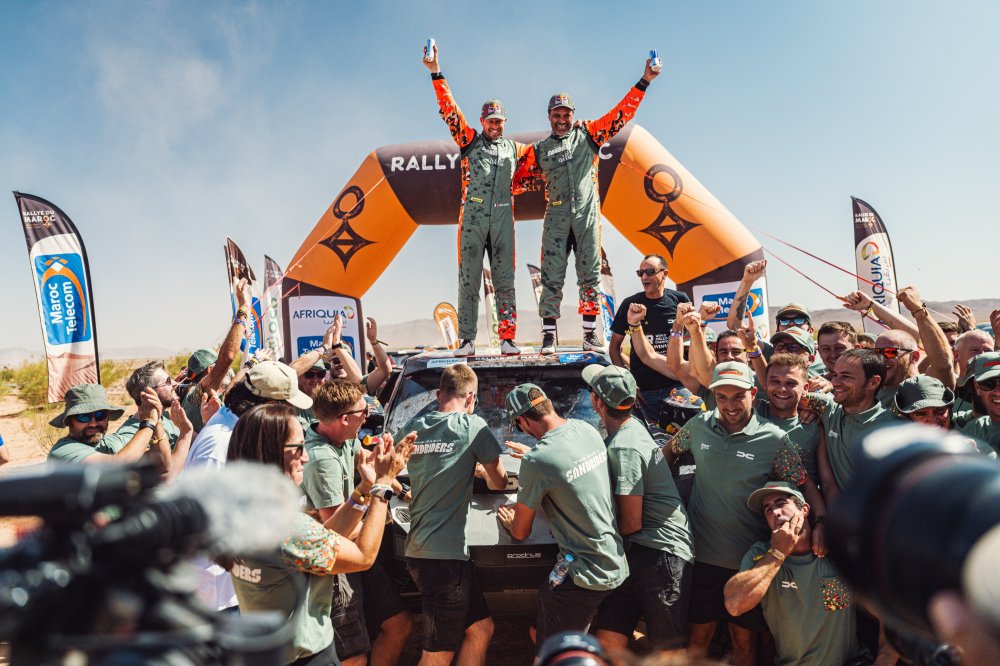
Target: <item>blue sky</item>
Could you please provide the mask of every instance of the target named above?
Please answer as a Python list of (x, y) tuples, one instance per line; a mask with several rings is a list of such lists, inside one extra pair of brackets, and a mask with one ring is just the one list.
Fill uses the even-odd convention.
[[(368, 152), (381, 145), (448, 138), (418, 54), (427, 35), (437, 38), (444, 70), (465, 109), (498, 95), (508, 106), (508, 132), (544, 129), (544, 101), (557, 89), (573, 93), (580, 117), (595, 117), (609, 108), (640, 75), (647, 49), (657, 47), (666, 64), (636, 118), (744, 223), (796, 243), (846, 267), (852, 263), (851, 194), (877, 208), (892, 235), (900, 283), (915, 283), (929, 299), (972, 299), (998, 296), (996, 184), (1000, 179), (1000, 130), (997, 122), (1000, 8), (989, 2), (635, 2), (472, 3), (305, 2), (218, 3), (160, 2), (0, 2), (0, 184), (51, 199), (75, 220), (89, 249), (101, 346), (197, 347), (215, 340), (227, 326), (228, 304), (222, 249), (226, 235), (233, 236), (261, 274), (264, 252), (285, 264)], [(387, 323), (429, 317), (435, 303), (455, 299), (455, 227), (421, 228), (364, 299), (365, 312)], [(0, 210), (0, 255), (7, 303), (0, 345), (42, 348), (33, 290), (16, 208), (12, 196)], [(833, 299), (783, 267), (773, 266), (769, 283), (773, 304), (797, 299), (818, 308), (837, 305)], [(620, 296), (639, 290), (631, 271), (640, 257), (608, 224), (604, 236)], [(760, 237), (764, 244), (838, 293), (853, 289), (852, 279)], [(518, 224), (519, 263), (537, 258), (541, 222)], [(521, 308), (533, 307), (526, 271), (520, 270), (518, 284)]]

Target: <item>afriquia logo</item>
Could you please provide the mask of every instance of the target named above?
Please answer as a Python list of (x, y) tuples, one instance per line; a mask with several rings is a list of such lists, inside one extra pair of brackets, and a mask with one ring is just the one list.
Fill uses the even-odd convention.
[(859, 250), (861, 260), (869, 262), (868, 268), (871, 284), (871, 293), (874, 300), (882, 305), (886, 304), (886, 290), (893, 290), (893, 277), (890, 263), (887, 255), (882, 255), (877, 244), (870, 241), (863, 244)]
[(57, 345), (86, 341), (92, 339), (92, 322), (89, 317), (85, 271), (82, 257), (74, 252), (56, 255), (43, 255), (36, 258), (34, 262), (43, 309), (42, 317), (49, 344)]

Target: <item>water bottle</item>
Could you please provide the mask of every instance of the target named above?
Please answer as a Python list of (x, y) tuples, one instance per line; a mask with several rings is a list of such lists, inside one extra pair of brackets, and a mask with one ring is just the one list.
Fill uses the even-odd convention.
[(662, 66), (662, 62), (658, 55), (656, 49), (649, 50), (649, 57), (652, 61), (650, 65), (652, 71), (657, 72), (661, 70)]
[(556, 562), (549, 576), (548, 581), (550, 588), (555, 588), (564, 582), (569, 571), (571, 564), (576, 560), (572, 553), (567, 553)]

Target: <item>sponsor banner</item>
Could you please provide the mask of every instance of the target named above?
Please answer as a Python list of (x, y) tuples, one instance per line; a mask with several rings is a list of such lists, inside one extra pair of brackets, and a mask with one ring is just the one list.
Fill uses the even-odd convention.
[(468, 361), (463, 358), (449, 357), (444, 358), (434, 358), (427, 361), (426, 366), (427, 368), (444, 367), (456, 364), (465, 363)]
[(490, 268), (483, 267), (483, 279), (484, 299), (488, 332), (489, 343), (491, 347), (498, 347), (500, 343), (498, 332), (498, 316), (497, 312), (495, 291)]
[(442, 302), (435, 307), (433, 316), (444, 339), (447, 349), (457, 349), (459, 343), (458, 332), (458, 318), (456, 309), (450, 303)]
[(536, 309), (539, 305), (542, 291), (541, 274), (540, 268), (531, 264), (527, 264), (527, 267), (530, 277), (532, 283), (533, 291), (536, 303)]
[[(715, 302), (720, 304), (721, 309), (708, 324), (711, 328), (720, 333), (727, 329), (726, 321), (730, 311), (734, 304), (736, 292), (739, 286), (739, 281), (711, 284), (700, 284), (693, 287), (693, 301), (696, 311), (703, 302)], [(757, 332), (758, 338), (767, 340), (770, 336), (770, 326), (766, 282), (758, 281), (748, 294), (747, 301), (747, 311), (752, 315)]]
[(235, 295), (236, 291), (236, 286), (241, 279), (247, 279), (251, 296), (251, 307), (252, 311), (251, 324), (245, 335), (245, 344), (241, 346), (244, 362), (256, 351), (263, 346), (262, 312), (260, 298), (260, 294), (255, 275), (241, 250), (232, 239), (227, 237), (226, 241), (225, 252), (231, 299), (232, 312), (235, 317), (237, 307)]
[[(881, 219), (871, 206), (859, 199), (852, 197), (854, 227), (856, 267), (858, 278), (858, 289), (880, 305), (896, 312), (900, 312), (900, 307), (895, 295), (898, 287), (892, 250), (888, 233)], [(864, 327), (866, 332), (879, 334), (885, 329), (869, 318), (863, 318)]]
[(616, 302), (614, 288), (614, 281), (606, 254), (602, 246), (601, 251), (601, 260), (600, 279), (599, 283), (600, 291), (601, 320), (602, 324), (604, 339), (606, 346), (610, 341), (612, 334), (611, 328), (615, 314)]
[(264, 343), (267, 348), (271, 349), (275, 360), (284, 358), (284, 337), (283, 320), (281, 314), (282, 281), (283, 271), (275, 260), (265, 255), (265, 289), (262, 306), (263, 311), (262, 324)]
[(60, 402), (69, 388), (82, 383), (100, 383), (92, 289), (86, 250), (74, 224), (57, 206), (41, 198), (15, 192), (26, 240), (42, 330), (48, 369), (48, 402)]
[(322, 345), (324, 334), (332, 323), (335, 316), (339, 313), (343, 321), (342, 340), (349, 348), (353, 357), (360, 367), (366, 367), (362, 364), (364, 351), (360, 343), (362, 335), (360, 301), (352, 297), (330, 294), (320, 295), (292, 296), (288, 298), (288, 325), (291, 343), (289, 357), (293, 359)]

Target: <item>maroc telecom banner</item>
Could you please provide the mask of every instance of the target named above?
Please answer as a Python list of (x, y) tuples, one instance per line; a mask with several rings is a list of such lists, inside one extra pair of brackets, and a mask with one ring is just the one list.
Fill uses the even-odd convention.
[[(321, 217), (291, 260), (287, 276), (302, 284), (315, 286), (330, 292), (361, 298), (420, 225), (458, 224), (460, 192), (460, 163), (457, 148), (451, 140), (385, 146), (370, 153)], [(760, 244), (747, 229), (645, 129), (632, 123), (601, 148), (598, 184), (604, 216), (643, 254), (658, 254), (667, 258), (671, 278), (690, 296), (697, 285), (719, 293), (725, 284), (741, 279), (745, 263), (764, 257)], [(530, 192), (516, 197), (514, 212), (517, 220), (542, 218), (545, 204), (542, 192)], [(511, 136), (520, 142), (532, 142), (546, 137), (545, 131)]]
[(273, 351), (273, 359), (278, 360), (284, 358), (284, 329), (282, 325), (283, 320), (281, 314), (282, 286), (283, 271), (275, 260), (265, 254), (265, 290), (262, 298), (261, 308), (263, 312), (263, 320), (262, 327), (265, 346)]
[[(852, 204), (857, 275), (863, 279), (858, 279), (858, 289), (886, 308), (899, 312), (899, 306), (895, 294), (898, 289), (892, 250), (887, 231), (880, 217), (869, 204), (852, 196)], [(865, 331), (878, 334), (886, 329), (865, 316), (863, 319)]]
[(283, 283), (283, 290), (288, 296), (282, 301), (282, 315), (286, 324), (285, 348), (288, 358), (292, 360), (322, 345), (325, 332), (333, 323), (335, 315), (340, 314), (343, 323), (342, 340), (349, 348), (360, 368), (364, 368), (365, 351), (361, 307), (360, 300), (353, 297), (330, 293), (308, 285), (300, 285), (286, 278)]
[(242, 348), (244, 361), (263, 346), (262, 309), (259, 290), (254, 273), (250, 267), (243, 253), (233, 240), (227, 237), (225, 251), (228, 278), (230, 287), (232, 311), (236, 314), (236, 291), (238, 282), (243, 278), (247, 279), (251, 295), (252, 325), (246, 332), (245, 344)]
[(68, 216), (55, 205), (39, 197), (15, 192), (24, 230), (42, 327), (48, 370), (48, 402), (62, 401), (68, 389), (81, 383), (100, 383), (99, 364), (91, 282), (86, 249), (75, 226)]

